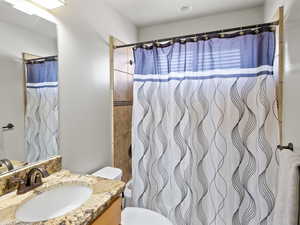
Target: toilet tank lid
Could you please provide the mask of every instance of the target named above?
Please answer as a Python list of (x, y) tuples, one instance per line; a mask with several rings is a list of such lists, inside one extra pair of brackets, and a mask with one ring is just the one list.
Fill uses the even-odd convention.
[(117, 168), (110, 167), (106, 167), (104, 168), (99, 170), (92, 174), (92, 175), (104, 178), (111, 179), (116, 179), (122, 176), (122, 170)]

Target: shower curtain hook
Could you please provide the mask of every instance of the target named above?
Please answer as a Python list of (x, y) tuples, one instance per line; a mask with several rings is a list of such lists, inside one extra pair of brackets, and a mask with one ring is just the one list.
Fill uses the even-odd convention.
[(225, 37), (225, 34), (222, 32), (224, 32), (223, 28), (220, 32), (220, 37), (223, 38)]
[(155, 40), (154, 43), (155, 46), (158, 47), (160, 46), (160, 44), (158, 40)]
[(260, 26), (256, 25), (255, 33), (258, 34), (259, 32), (259, 27)]
[(240, 27), (240, 32), (239, 33), (240, 35), (244, 35), (243, 27)]

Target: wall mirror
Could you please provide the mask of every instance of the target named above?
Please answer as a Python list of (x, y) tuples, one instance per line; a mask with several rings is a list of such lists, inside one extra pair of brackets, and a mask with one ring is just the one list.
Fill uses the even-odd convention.
[(58, 57), (56, 24), (34, 15), (24, 9), (23, 10), (5, 1), (0, 1), (0, 110), (0, 174), (17, 169), (28, 164), (47, 159), (59, 154), (59, 119), (58, 96)]

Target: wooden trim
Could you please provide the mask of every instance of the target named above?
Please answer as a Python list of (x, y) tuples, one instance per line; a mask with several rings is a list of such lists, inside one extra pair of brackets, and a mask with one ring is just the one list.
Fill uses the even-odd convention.
[(118, 199), (114, 201), (110, 207), (104, 211), (104, 213), (93, 222), (92, 225), (117, 225), (121, 224), (121, 206), (122, 200), (123, 199), (119, 198)]
[(284, 7), (280, 7), (277, 12), (276, 14), (276, 18), (277, 18), (279, 22), (279, 26), (277, 32), (277, 38), (278, 44), (277, 42), (278, 50), (278, 80), (276, 90), (277, 97), (278, 111), (279, 132), (280, 138), (280, 145), (284, 144), (283, 143), (283, 124), (284, 126), (283, 117), (283, 94), (284, 96), (283, 89), (284, 78), (285, 68), (285, 58), (284, 54), (285, 50), (284, 41)]
[(24, 103), (24, 121), (25, 119), (26, 112), (27, 102), (26, 86), (27, 81), (26, 70), (26, 66), (25, 62), (26, 58), (26, 53), (22, 53), (22, 57), (23, 71), (23, 93), (24, 97), (23, 95), (24, 101), (23, 99)]
[(110, 87), (112, 91), (114, 88), (114, 44), (115, 40), (113, 36), (110, 36), (109, 39), (109, 44), (110, 60)]
[(110, 81), (111, 99), (111, 111), (112, 115), (111, 120), (111, 140), (112, 158), (112, 165), (115, 166), (114, 163), (114, 40), (115, 40), (113, 36), (110, 36), (109, 39), (109, 45), (110, 63)]

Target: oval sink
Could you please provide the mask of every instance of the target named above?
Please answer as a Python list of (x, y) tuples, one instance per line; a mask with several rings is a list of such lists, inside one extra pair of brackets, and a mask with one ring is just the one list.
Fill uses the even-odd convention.
[(71, 211), (80, 207), (84, 203), (88, 200), (92, 193), (92, 189), (86, 186), (82, 185), (63, 185), (47, 191), (43, 192), (32, 199), (26, 202), (19, 207), (16, 212), (16, 217), (19, 221), (26, 222), (37, 222), (52, 219), (57, 217), (62, 216)]

